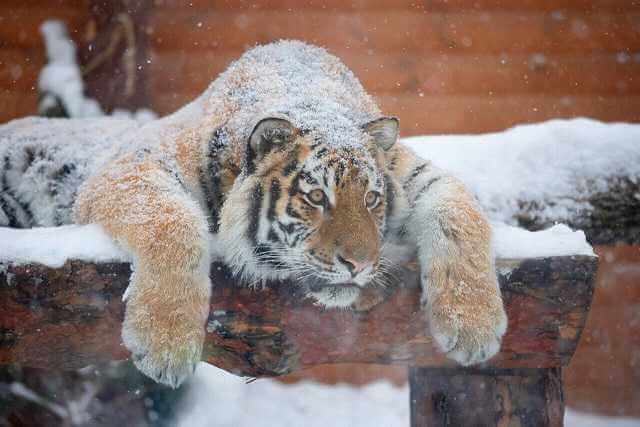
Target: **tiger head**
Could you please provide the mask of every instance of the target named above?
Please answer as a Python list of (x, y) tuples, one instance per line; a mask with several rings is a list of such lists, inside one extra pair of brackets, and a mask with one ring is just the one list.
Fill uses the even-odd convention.
[(256, 125), (248, 141), (241, 174), (230, 191), (221, 213), (220, 235), (224, 242), (226, 261), (252, 280), (275, 279), (289, 279), (302, 286), (309, 295), (325, 306), (349, 306), (357, 299), (363, 287), (375, 282), (381, 272), (381, 242), (386, 226), (385, 152), (396, 142), (399, 122), (394, 118), (382, 118), (364, 125), (356, 134), (360, 139), (342, 144), (328, 144), (320, 132), (300, 130), (285, 119), (266, 118)]

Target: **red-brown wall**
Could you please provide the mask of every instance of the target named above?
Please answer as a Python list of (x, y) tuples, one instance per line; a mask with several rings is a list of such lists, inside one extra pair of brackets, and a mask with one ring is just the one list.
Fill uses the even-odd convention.
[[(199, 94), (215, 76), (248, 47), (282, 38), (296, 38), (323, 45), (343, 58), (375, 95), (386, 112), (400, 117), (404, 134), (478, 132), (499, 130), (518, 123), (539, 121), (555, 117), (589, 116), (609, 121), (640, 121), (640, 3), (627, 0), (433, 0), (427, 1), (393, 0), (255, 1), (155, 0), (150, 7), (146, 31), (149, 37), (148, 63), (140, 64), (146, 74), (152, 108), (165, 115)], [(44, 18), (55, 17), (67, 21), (80, 41), (87, 35), (87, 3), (80, 0), (59, 1), (5, 0), (0, 7), (0, 89), (0, 121), (35, 112), (35, 79), (44, 59), (38, 27)]]
[(59, 19), (66, 23), (73, 38), (79, 40), (88, 16), (82, 0), (1, 0), (0, 5), (0, 123), (16, 118), (37, 113), (37, 77), (46, 60), (43, 40), (39, 30), (40, 25), (47, 19)]

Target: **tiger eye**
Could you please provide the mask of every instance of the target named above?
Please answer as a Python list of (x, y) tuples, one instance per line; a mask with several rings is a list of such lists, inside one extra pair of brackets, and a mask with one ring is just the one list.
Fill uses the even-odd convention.
[(315, 189), (310, 192), (307, 195), (308, 200), (312, 203), (318, 205), (323, 205), (325, 200), (325, 194), (323, 190), (317, 189)]
[(378, 203), (379, 199), (379, 193), (378, 193), (374, 191), (370, 191), (366, 193), (365, 198), (365, 203), (368, 208), (371, 208), (375, 207)]

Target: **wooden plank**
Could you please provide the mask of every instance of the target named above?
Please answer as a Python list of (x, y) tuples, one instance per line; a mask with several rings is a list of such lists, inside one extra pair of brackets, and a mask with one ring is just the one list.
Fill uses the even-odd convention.
[(410, 389), (411, 427), (434, 426), (517, 426), (560, 427), (564, 426), (564, 403), (560, 368), (548, 369), (446, 369), (412, 368), (409, 373)]
[(148, 71), (150, 92), (153, 95), (163, 94), (176, 92), (181, 93), (189, 92), (194, 93), (202, 92), (215, 78), (228, 67), (231, 62), (237, 59), (242, 55), (243, 51), (229, 51), (211, 50), (194, 52), (189, 50), (156, 50), (152, 53)]
[(426, 134), (465, 133), (477, 133), (503, 130), (518, 124), (539, 122), (555, 118), (570, 118), (584, 116), (610, 122), (617, 121), (640, 122), (640, 97), (636, 96), (621, 97), (536, 95), (492, 97), (474, 96), (432, 96), (381, 94), (377, 98), (384, 112), (400, 117), (402, 136)]
[(58, 8), (63, 7), (70, 8), (83, 9), (86, 5), (85, 0), (45, 0), (47, 1), (39, 0), (3, 0), (2, 5), (12, 8), (27, 7), (40, 8), (47, 7)]
[(425, 3), (424, 8), (428, 10), (443, 10), (450, 11), (470, 9), (475, 10), (488, 10), (541, 11), (556, 12), (565, 10), (588, 11), (592, 12), (611, 11), (622, 12), (628, 10), (640, 10), (640, 3), (635, 1), (623, 0), (431, 0)]
[(265, 43), (284, 38), (294, 38), (325, 46), (339, 53), (346, 51), (399, 52), (425, 53), (432, 52), (448, 53), (456, 52), (491, 53), (497, 54), (519, 52), (537, 53), (586, 52), (632, 52), (640, 50), (640, 34), (637, 24), (639, 13), (605, 13), (593, 14), (570, 12), (560, 14), (504, 12), (470, 13), (416, 13), (409, 11), (340, 12), (295, 10), (291, 11), (261, 11), (246, 13), (219, 11), (168, 10), (157, 9), (151, 18), (150, 25), (152, 47), (162, 49), (208, 49), (222, 47), (226, 49), (244, 49), (257, 43)]
[(37, 89), (37, 82), (40, 71), (46, 62), (43, 51), (38, 49), (0, 49), (0, 89), (10, 89), (14, 91), (28, 91)]
[[(155, 0), (156, 8), (171, 9), (209, 10), (230, 10), (234, 11), (303, 9), (312, 10), (345, 10), (349, 11), (364, 10), (384, 10), (443, 11), (478, 10), (555, 11), (570, 10), (600, 12), (605, 11), (622, 12), (632, 10), (640, 10), (640, 3), (628, 0), (432, 0), (425, 2), (410, 0), (308, 0), (301, 4), (300, 0), (188, 0)], [(39, 8), (43, 6), (43, 0), (3, 0), (3, 5), (12, 8), (29, 6)], [(57, 7), (82, 8), (86, 6), (85, 0), (47, 0), (47, 5)]]
[(12, 7), (3, 3), (0, 7), (0, 48), (34, 48), (44, 49), (44, 43), (39, 29), (44, 20), (57, 19), (65, 22), (68, 27), (70, 36), (78, 41), (87, 15), (85, 10), (73, 6), (49, 5)]
[[(557, 55), (529, 54), (494, 55), (456, 54), (417, 56), (398, 54), (352, 52), (341, 58), (344, 62), (359, 78), (367, 90), (376, 93), (385, 92), (437, 94), (470, 94), (492, 96), (537, 93), (569, 95), (574, 94), (628, 95), (640, 94), (640, 62), (625, 54)], [(242, 50), (212, 49), (194, 52), (187, 50), (156, 50), (150, 65), (150, 84), (153, 94), (171, 91), (184, 92), (200, 92), (235, 60), (243, 54)]]
[[(233, 373), (255, 377), (277, 375), (320, 364), (335, 363), (375, 363), (420, 366), (456, 366), (435, 349), (424, 315), (419, 306), (420, 294), (417, 274), (409, 270), (398, 271), (396, 286), (388, 287), (385, 301), (366, 312), (324, 310), (297, 294), (296, 287), (286, 283), (273, 283), (265, 290), (253, 290), (234, 281), (223, 266), (213, 264), (211, 271), (213, 287), (203, 359)], [(73, 261), (60, 268), (48, 268), (40, 265), (8, 266), (0, 269), (0, 351), (0, 364), (12, 363), (41, 368), (73, 369), (102, 361), (124, 359), (129, 355), (120, 340), (120, 326), (123, 316), (122, 294), (127, 286), (130, 273), (129, 264), (91, 264)], [(503, 368), (564, 366), (568, 363), (574, 351), (586, 319), (592, 297), (597, 258), (584, 256), (499, 261), (499, 279), (510, 324), (500, 353), (489, 362), (490, 366)]]
[(3, 89), (0, 89), (0, 124), (13, 119), (31, 115), (37, 115), (37, 110), (38, 96), (35, 90), (33, 91), (15, 91)]
[[(570, 118), (583, 116), (611, 122), (615, 121), (640, 122), (640, 96), (564, 96), (540, 94), (532, 95), (492, 96), (434, 95), (383, 93), (376, 96), (384, 113), (394, 115), (400, 118), (402, 136), (429, 134), (464, 133), (477, 133), (503, 130), (518, 124), (538, 122), (554, 118)], [(187, 93), (169, 92), (152, 96), (152, 108), (162, 115), (173, 112), (198, 96), (200, 92)]]
[(164, 8), (204, 10), (208, 9), (219, 10), (257, 10), (300, 9), (355, 10), (375, 10), (382, 9), (386, 10), (401, 9), (420, 11), (495, 10), (523, 10), (546, 11), (573, 10), (586, 11), (611, 11), (640, 10), (640, 3), (627, 0), (431, 0), (427, 2), (412, 0), (308, 0), (301, 4), (300, 0), (190, 0), (186, 6), (184, 0), (156, 0), (157, 7)]

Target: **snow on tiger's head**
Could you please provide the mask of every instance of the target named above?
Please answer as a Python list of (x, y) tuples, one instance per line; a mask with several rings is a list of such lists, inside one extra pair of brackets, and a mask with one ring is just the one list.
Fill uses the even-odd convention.
[(289, 279), (297, 283), (321, 304), (327, 306), (348, 306), (356, 300), (364, 286), (375, 283), (379, 272), (381, 239), (385, 228), (385, 210), (384, 154), (397, 140), (398, 122), (393, 118), (383, 118), (358, 126), (359, 131), (341, 146), (324, 143), (322, 132), (297, 128), (286, 119), (269, 117), (258, 122), (248, 140), (241, 175), (236, 181), (222, 209), (219, 234), (227, 262), (248, 280)]

